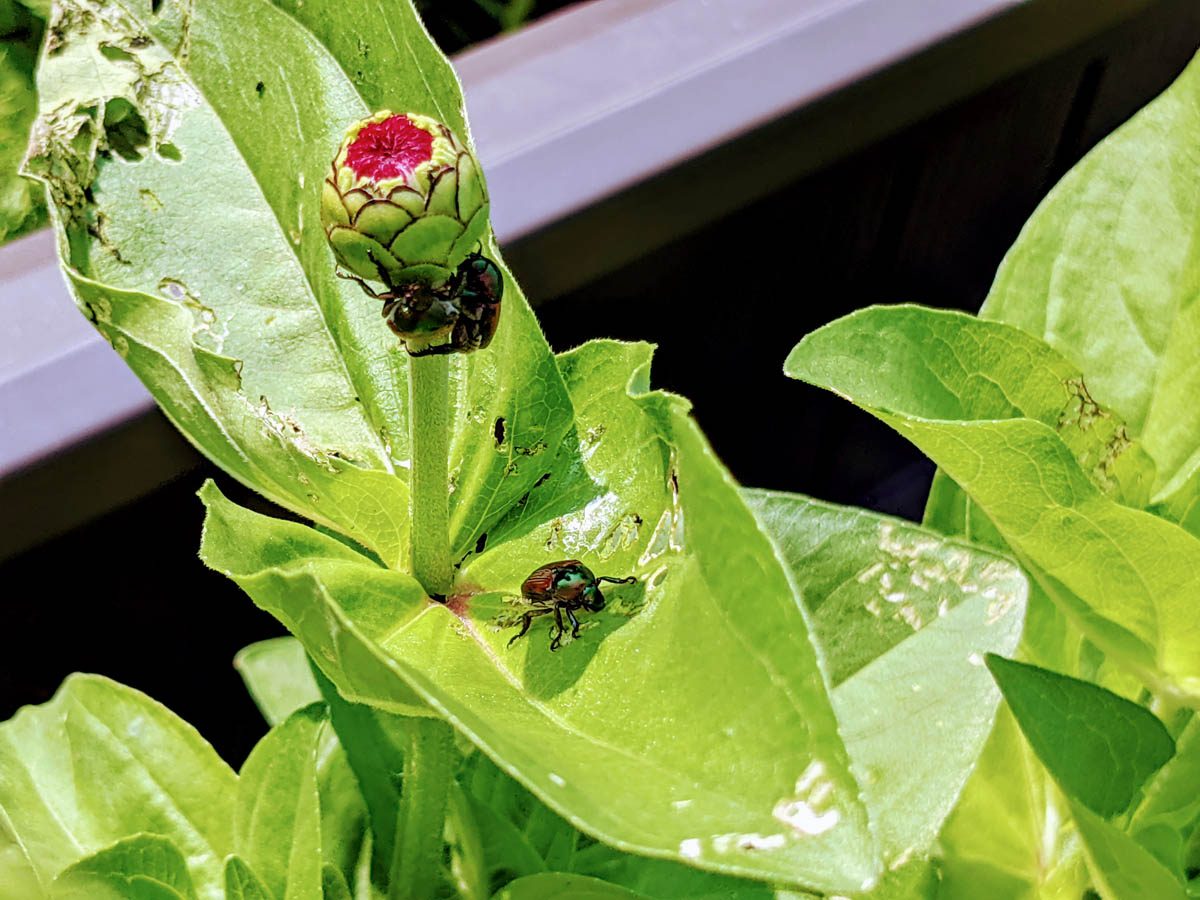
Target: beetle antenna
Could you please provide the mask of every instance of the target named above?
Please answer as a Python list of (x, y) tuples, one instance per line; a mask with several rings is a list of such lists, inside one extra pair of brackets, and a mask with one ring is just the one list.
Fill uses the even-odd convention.
[(596, 580), (608, 582), (616, 584), (626, 584), (635, 583), (638, 579), (634, 576), (629, 576), (625, 578), (617, 578), (606, 576), (598, 576)]

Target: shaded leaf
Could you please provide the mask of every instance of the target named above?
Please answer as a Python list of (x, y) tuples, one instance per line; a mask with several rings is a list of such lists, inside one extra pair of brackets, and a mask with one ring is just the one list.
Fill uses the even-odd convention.
[(46, 224), (46, 213), (42, 186), (18, 175), (18, 170), (31, 125), (37, 110), (37, 100), (33, 83), (33, 71), (37, 55), (26, 47), (6, 41), (0, 48), (0, 243), (9, 240)]
[(1030, 744), (1064, 791), (1104, 818), (1126, 810), (1147, 778), (1170, 759), (1176, 747), (1164, 725), (1148, 710), (1094, 684), (989, 653), (986, 662)]

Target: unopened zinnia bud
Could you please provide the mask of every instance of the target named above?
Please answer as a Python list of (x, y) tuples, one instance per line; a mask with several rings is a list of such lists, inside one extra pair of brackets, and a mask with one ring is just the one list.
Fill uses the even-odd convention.
[(350, 127), (332, 164), (332, 171), (322, 187), (321, 221), (338, 263), (362, 279), (383, 282), (390, 290), (411, 283), (439, 286), (447, 282), (481, 240), (486, 229), (488, 206), (483, 180), (475, 159), (448, 127), (429, 117), (415, 113), (397, 114), (382, 110)]

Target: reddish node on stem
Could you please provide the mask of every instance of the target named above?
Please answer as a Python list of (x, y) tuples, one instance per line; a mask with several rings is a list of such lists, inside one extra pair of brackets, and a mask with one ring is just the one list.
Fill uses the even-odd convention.
[(432, 157), (433, 136), (427, 131), (416, 126), (404, 114), (396, 114), (382, 121), (364, 126), (346, 152), (346, 163), (358, 177), (368, 177), (377, 182), (396, 177), (406, 177)]

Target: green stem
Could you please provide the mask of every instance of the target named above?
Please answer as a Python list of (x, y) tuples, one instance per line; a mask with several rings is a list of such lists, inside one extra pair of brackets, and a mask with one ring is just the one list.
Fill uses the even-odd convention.
[(411, 540), (413, 573), (428, 593), (445, 595), (449, 590), (452, 579), (448, 526), (449, 384), (449, 355), (410, 358), (409, 377), (410, 440), (412, 457), (411, 480), (412, 524)]
[(389, 900), (433, 900), (443, 884), (444, 836), (448, 795), (456, 761), (452, 726), (442, 720), (431, 718), (414, 718), (408, 721), (410, 740), (403, 767), (400, 803), (397, 810), (396, 836), (388, 886)]

